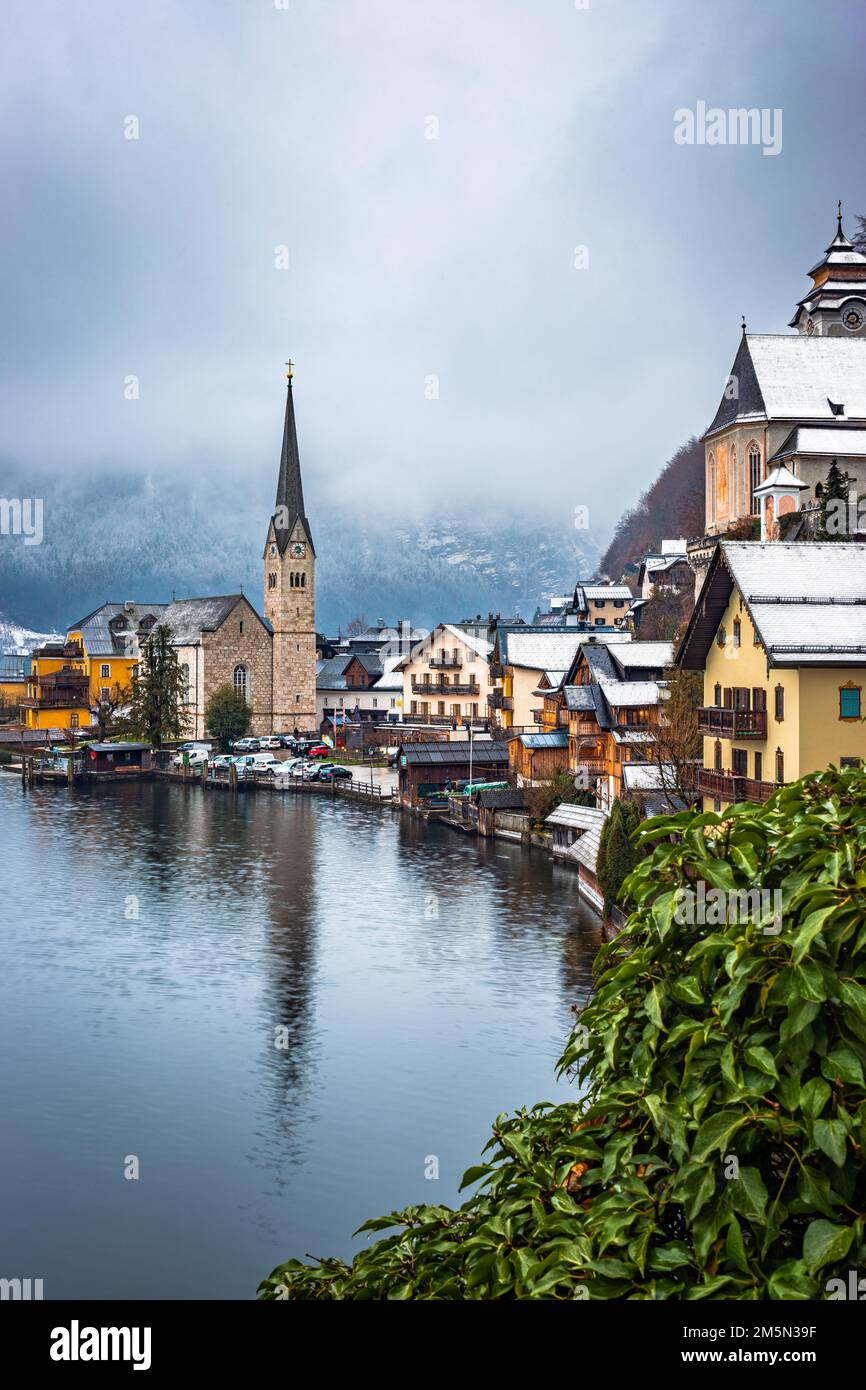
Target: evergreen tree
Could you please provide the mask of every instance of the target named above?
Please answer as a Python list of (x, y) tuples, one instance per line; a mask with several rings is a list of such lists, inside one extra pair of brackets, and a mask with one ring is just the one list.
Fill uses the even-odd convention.
[(833, 459), (821, 492), (817, 539), (823, 541), (840, 541), (850, 539), (847, 520), (849, 490), (852, 482), (851, 476), (845, 471), (840, 469), (835, 458)]
[(637, 852), (630, 838), (640, 821), (639, 811), (633, 802), (616, 800), (602, 831), (597, 861), (597, 878), (605, 900), (605, 913), (617, 902), (623, 882), (638, 861)]
[(163, 624), (157, 624), (142, 643), (137, 673), (133, 681), (128, 724), (131, 732), (158, 749), (164, 739), (174, 739), (184, 736), (188, 722), (185, 710), (186, 681), (175, 648), (171, 645), (171, 631)]
[(233, 742), (247, 733), (250, 727), (252, 713), (242, 693), (227, 683), (216, 689), (207, 704), (205, 710), (205, 722), (208, 732), (218, 741), (221, 752), (228, 752)]

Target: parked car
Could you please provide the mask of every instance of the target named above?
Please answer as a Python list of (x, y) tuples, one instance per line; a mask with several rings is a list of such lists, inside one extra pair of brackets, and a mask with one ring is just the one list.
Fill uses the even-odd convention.
[(235, 759), (238, 769), (239, 776), (243, 776), (263, 772), (273, 775), (283, 767), (282, 762), (269, 753), (258, 752), (244, 755)]
[(325, 764), (320, 766), (319, 771), (319, 780), (324, 781), (347, 779), (351, 779), (353, 774), (350, 769), (337, 764)]
[(214, 768), (227, 768), (235, 760), (231, 754), (219, 754), (211, 760), (211, 766)]
[(315, 781), (320, 780), (320, 775), (322, 770), (319, 764), (313, 762), (309, 762), (304, 765), (301, 775), (304, 781)]
[(187, 750), (179, 751), (172, 759), (172, 765), (178, 767), (183, 766), (185, 761), (187, 766), (199, 766), (208, 760), (208, 750), (200, 747), (192, 747)]
[(238, 754), (247, 754), (260, 751), (260, 739), (253, 737), (244, 737), (235, 741), (232, 746), (232, 751)]
[(305, 755), (309, 758), (325, 758), (329, 757), (332, 751), (327, 745), (321, 743), (313, 745), (305, 750)]
[(281, 746), (294, 752), (298, 752), (298, 742), (292, 734), (281, 734), (279, 737)]
[(202, 749), (210, 753), (213, 744), (205, 741), (192, 740), (181, 743), (178, 747), (178, 752), (189, 751), (196, 749)]
[(259, 739), (259, 743), (260, 749), (265, 750), (280, 749), (283, 745), (280, 735), (269, 735)]

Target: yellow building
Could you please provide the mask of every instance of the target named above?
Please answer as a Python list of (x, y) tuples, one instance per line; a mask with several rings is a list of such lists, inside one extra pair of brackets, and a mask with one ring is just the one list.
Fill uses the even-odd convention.
[(91, 723), (89, 682), (80, 643), (59, 641), (47, 643), (33, 651), (31, 671), (27, 684), (26, 695), (21, 701), (24, 724), (29, 729), (47, 730), (77, 728), (86, 729)]
[(65, 642), (49, 643), (33, 652), (31, 675), (22, 705), (26, 727), (36, 729), (90, 728), (94, 708), (114, 697), (118, 688), (123, 691), (129, 688), (140, 653), (140, 642), (150, 631), (166, 608), (166, 604), (142, 604), (127, 602), (105, 604), (68, 629)]
[(765, 801), (778, 786), (829, 766), (861, 763), (866, 756), (866, 709), (862, 699), (866, 673), (866, 546), (860, 543), (742, 543), (723, 541), (714, 552), (695, 609), (677, 655), (679, 666), (704, 673), (704, 703), (697, 716), (703, 739), (703, 765), (699, 775), (705, 810), (718, 810), (738, 800)]

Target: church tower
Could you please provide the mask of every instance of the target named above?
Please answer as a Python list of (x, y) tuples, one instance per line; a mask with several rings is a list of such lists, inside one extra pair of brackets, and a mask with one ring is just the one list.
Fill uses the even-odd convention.
[(275, 508), (268, 527), (264, 556), (264, 613), (273, 630), (272, 653), (272, 691), (273, 731), (316, 733), (315, 553), (310, 526), (305, 513), (293, 400), (292, 363), (288, 363), (287, 400)]
[(801, 335), (828, 337), (866, 336), (866, 256), (856, 249), (845, 235), (842, 226), (842, 206), (840, 201), (837, 211), (837, 231), (824, 256), (808, 273), (813, 281), (812, 287), (799, 302), (789, 326), (796, 328)]

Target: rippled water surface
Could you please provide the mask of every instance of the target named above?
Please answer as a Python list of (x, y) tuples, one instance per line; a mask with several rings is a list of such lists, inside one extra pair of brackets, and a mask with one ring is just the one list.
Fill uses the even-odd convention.
[[(0, 1009), (0, 1277), (43, 1278), (45, 1297), (252, 1297), (258, 1280), (289, 1255), (351, 1254), (353, 1230), (367, 1217), (416, 1201), (456, 1202), (461, 1173), (476, 1160), (496, 1113), (570, 1092), (553, 1074), (575, 1001), (587, 995), (599, 922), (577, 895), (574, 875), (538, 854), (329, 798), (228, 793), (150, 783), (81, 791), (47, 788), (23, 792), (16, 777), (0, 776), (0, 851), (2, 858)], [(139, 1180), (124, 1179), (124, 1163), (131, 1154), (140, 1160)], [(438, 1158), (439, 1180), (424, 1178), (429, 1155)]]

